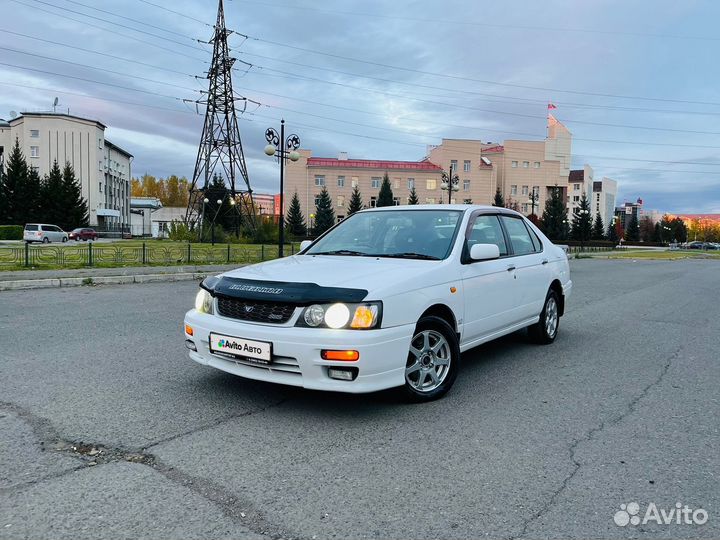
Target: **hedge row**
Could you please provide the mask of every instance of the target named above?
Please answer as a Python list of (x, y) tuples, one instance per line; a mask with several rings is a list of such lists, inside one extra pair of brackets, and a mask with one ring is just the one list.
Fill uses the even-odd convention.
[(23, 232), (24, 228), (20, 225), (0, 225), (0, 240), (22, 240), (23, 236)]

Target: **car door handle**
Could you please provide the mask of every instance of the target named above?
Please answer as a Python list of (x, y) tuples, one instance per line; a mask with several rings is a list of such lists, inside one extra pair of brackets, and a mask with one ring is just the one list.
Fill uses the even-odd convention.
[(547, 263), (549, 262), (548, 259), (543, 259), (541, 263), (543, 265), (549, 264)]
[(513, 271), (517, 268), (516, 267), (515, 265), (511, 265), (507, 267), (507, 270), (508, 272)]

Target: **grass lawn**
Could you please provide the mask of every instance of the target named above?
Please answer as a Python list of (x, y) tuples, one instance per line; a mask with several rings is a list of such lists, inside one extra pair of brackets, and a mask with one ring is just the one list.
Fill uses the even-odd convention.
[(669, 250), (665, 251), (653, 250), (629, 250), (625, 251), (615, 251), (608, 254), (598, 255), (592, 255), (596, 258), (623, 259), (660, 260), (695, 259), (715, 259), (720, 260), (720, 251), (682, 250)]

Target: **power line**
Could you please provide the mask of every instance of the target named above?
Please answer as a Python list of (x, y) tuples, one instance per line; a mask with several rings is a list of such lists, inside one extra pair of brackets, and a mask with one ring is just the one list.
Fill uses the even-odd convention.
[(571, 32), (587, 34), (592, 33), (606, 35), (618, 35), (667, 39), (714, 41), (720, 41), (718, 37), (680, 35), (636, 32), (596, 29), (586, 29), (567, 27), (550, 27), (527, 25), (513, 25), (493, 23), (478, 22), (474, 19), (454, 20), (400, 16), (363, 12), (355, 12), (314, 7), (265, 2), (254, 0), (244, 0), (243, 4), (253, 4), (282, 9), (294, 9), (304, 11), (311, 11), (345, 15), (356, 17), (364, 17), (428, 23), (435, 25), (440, 24), (459, 25), (479, 27), (518, 30), (527, 30), (549, 32)]
[(500, 82), (444, 73), (440, 73), (371, 61), (298, 46), (236, 32), (236, 34), (248, 40), (260, 42), (318, 55), (380, 67), (435, 77), (508, 87), (534, 90), (546, 92), (557, 92), (580, 95), (599, 97), (653, 101), (662, 102), (720, 106), (720, 102), (709, 102), (690, 100), (681, 100), (665, 98), (658, 98), (617, 94), (569, 90)]
[[(61, 13), (54, 12), (35, 5), (29, 4), (20, 0), (9, 0), (15, 3), (28, 7), (34, 10), (40, 11), (59, 17), (79, 23), (85, 27), (89, 26), (93, 26), (98, 29), (140, 42), (151, 46), (160, 49), (170, 52), (174, 55), (179, 54), (176, 50), (139, 38), (139, 37), (120, 32), (106, 27), (95, 24), (90, 24), (86, 21), (80, 20)], [(206, 62), (206, 60), (201, 58), (184, 55), (185, 57), (196, 60)], [(116, 24), (118, 23), (110, 22), (110, 24)], [(204, 50), (200, 48), (196, 48), (199, 50)], [(32, 0), (36, 2), (40, 0)], [(88, 15), (84, 15), (88, 17), (92, 17)]]
[(173, 10), (161, 5), (145, 0), (138, 0), (141, 2), (155, 7), (174, 14), (193, 21), (198, 22), (208, 27), (213, 27), (213, 25), (206, 22), (200, 19), (193, 17), (181, 12)]

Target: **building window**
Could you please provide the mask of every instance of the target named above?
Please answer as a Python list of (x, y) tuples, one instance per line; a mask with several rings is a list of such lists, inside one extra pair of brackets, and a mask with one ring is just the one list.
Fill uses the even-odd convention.
[(470, 189), (470, 180), (466, 179), (464, 179), (463, 182), (463, 191), (469, 191)]
[(540, 162), (534, 162), (533, 167), (536, 168), (540, 168)]
[(574, 184), (573, 187), (574, 191), (580, 191), (580, 184)]
[(325, 186), (325, 176), (323, 175), (315, 175), (315, 185), (320, 187)]
[(98, 138), (98, 148), (101, 149), (103, 148), (103, 140), (102, 138)]
[(450, 166), (453, 171), (457, 172), (458, 170), (458, 161), (456, 160), (451, 160), (451, 164)]
[(38, 167), (40, 166), (30, 166), (30, 170), (35, 173), (39, 175), (40, 168)]
[(523, 161), (523, 168), (529, 168), (529, 161)]
[(597, 193), (596, 196), (596, 200), (599, 201), (600, 199), (600, 193)]
[(393, 189), (399, 189), (400, 187), (400, 178), (394, 178), (393, 181)]
[(410, 190), (414, 189), (415, 185), (415, 179), (413, 178), (408, 178), (407, 183), (408, 181), (408, 190)]
[(343, 176), (338, 176), (337, 181), (337, 186), (340, 187), (344, 187), (345, 183), (345, 177)]
[(517, 185), (511, 185), (511, 189), (510, 191), (511, 195), (517, 195)]
[(435, 198), (430, 197), (432, 198), (425, 198), (426, 204), (434, 204), (436, 202)]
[(464, 172), (470, 172), (471, 170), (471, 161), (469, 160), (464, 160), (464, 164), (463, 168)]
[(523, 213), (527, 213), (529, 211), (529, 207), (528, 203), (523, 203), (522, 206), (522, 211)]
[(314, 198), (314, 203), (316, 207), (319, 203), (320, 199), (320, 195), (318, 194), (316, 194)]
[(352, 178), (351, 176), (351, 187), (354, 188), (358, 187), (358, 184), (359, 180), (357, 176), (353, 176)]
[(102, 182), (99, 182), (99, 192), (102, 193)]
[(337, 198), (337, 206), (340, 207), (344, 207), (345, 202), (345, 198), (343, 195), (339, 195)]
[(31, 130), (30, 131), (30, 137), (33, 138), (39, 138), (39, 130), (33, 129)]
[(393, 202), (395, 206), (399, 206), (400, 204), (400, 198), (398, 197), (394, 197), (393, 200)]
[(518, 166), (518, 161), (512, 161), (511, 163), (511, 167), (513, 168), (517, 168)]
[(523, 185), (522, 188), (521, 194), (524, 195), (528, 195), (529, 193), (529, 189), (527, 185)]
[(372, 208), (376, 207), (377, 201), (377, 197), (373, 196), (370, 199), (370, 207)]
[(573, 201), (575, 202), (579, 202), (580, 200), (580, 196), (573, 196)]
[(426, 182), (426, 189), (429, 190), (433, 190), (437, 189), (437, 180), (435, 179), (427, 179)]
[(371, 180), (371, 187), (374, 188), (380, 188), (381, 182), (382, 179), (378, 177), (373, 177)]
[(31, 146), (30, 149), (30, 157), (34, 158), (38, 158), (40, 154), (39, 151), (39, 146)]

